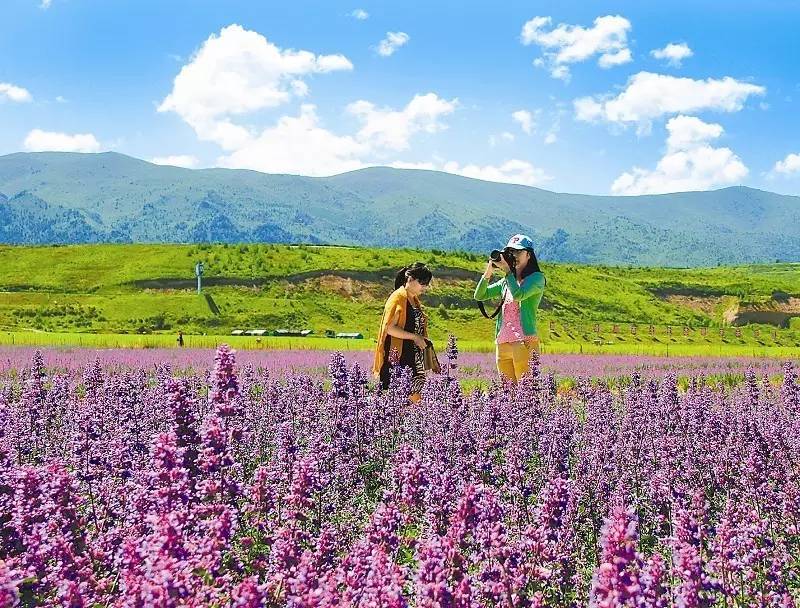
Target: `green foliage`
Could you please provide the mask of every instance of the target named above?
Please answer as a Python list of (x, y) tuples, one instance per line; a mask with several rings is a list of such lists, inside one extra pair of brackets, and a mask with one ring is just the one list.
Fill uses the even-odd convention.
[[(316, 246), (296, 246), (250, 243), (238, 245), (91, 245), (24, 247), (0, 246), (0, 329), (133, 334), (183, 331), (188, 334), (228, 335), (232, 329), (312, 329), (319, 336), (327, 329), (365, 334), (364, 347), (375, 335), (385, 299), (392, 290), (395, 269), (418, 259), (430, 262), (435, 278), (426, 296), (432, 338), (444, 341), (450, 332), (459, 336), (460, 342), (481, 350), (490, 350), (493, 323), (481, 317), (472, 298), (474, 286), (484, 266), (484, 257), (461, 252)], [(731, 327), (719, 334), (724, 311), (741, 306), (773, 307), (773, 293), (782, 298), (799, 297), (800, 264), (692, 269), (645, 268), (542, 263), (548, 284), (539, 314), (539, 332), (544, 343), (559, 343), (562, 350), (621, 349), (631, 353), (658, 350), (741, 348), (796, 348), (800, 328), (795, 318), (791, 330), (780, 330), (767, 326), (743, 328), (739, 337)], [(204, 297), (197, 296), (194, 263), (204, 261), (203, 291), (218, 306), (216, 315)]]

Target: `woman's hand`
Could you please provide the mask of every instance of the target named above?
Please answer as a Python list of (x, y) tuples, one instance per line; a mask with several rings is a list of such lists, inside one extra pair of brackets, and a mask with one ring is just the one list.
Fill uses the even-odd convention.
[(500, 259), (497, 263), (496, 261), (496, 265), (504, 274), (508, 274), (511, 270), (508, 264), (503, 256), (502, 255)]
[(424, 351), (427, 346), (427, 342), (425, 338), (419, 334), (415, 334), (413, 340), (416, 345), (419, 349)]
[(487, 263), (487, 264), (486, 268), (483, 274), (484, 278), (489, 279), (490, 279), (494, 272), (495, 268), (492, 261), (490, 259)]

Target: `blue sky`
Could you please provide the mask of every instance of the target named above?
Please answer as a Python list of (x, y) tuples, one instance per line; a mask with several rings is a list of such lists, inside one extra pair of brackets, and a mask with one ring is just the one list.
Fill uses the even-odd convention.
[(0, 6), (0, 154), (36, 150), (116, 151), (148, 160), (194, 167), (239, 167), (271, 172), (326, 175), (373, 164), (426, 168), (568, 192), (629, 194), (708, 189), (740, 184), (800, 195), (800, 42), (800, 3), (787, 1), (729, 2), (504, 2), (491, 7), (485, 2), (244, 2), (236, 0), (4, 0)]

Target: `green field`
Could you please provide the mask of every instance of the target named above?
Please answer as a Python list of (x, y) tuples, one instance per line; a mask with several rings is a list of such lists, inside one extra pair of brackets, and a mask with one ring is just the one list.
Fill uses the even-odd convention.
[[(185, 333), (188, 346), (211, 346), (223, 340), (240, 347), (371, 348), (385, 297), (391, 292), (394, 269), (414, 260), (425, 260), (434, 271), (434, 281), (426, 297), (432, 337), (442, 341), (450, 332), (458, 336), (464, 349), (491, 350), (492, 323), (480, 316), (471, 294), (484, 263), (478, 255), (451, 252), (250, 244), (246, 245), (89, 245), (34, 247), (0, 246), (0, 342), (18, 344), (71, 344), (91, 346), (173, 346), (178, 329)], [(540, 313), (540, 335), (548, 352), (613, 352), (638, 354), (742, 354), (793, 355), (800, 344), (800, 264), (681, 269), (544, 264), (548, 284)], [(314, 338), (234, 337), (231, 330), (313, 329)], [(363, 333), (365, 340), (331, 340), (319, 337), (327, 330)], [(204, 295), (196, 294), (193, 266), (198, 259), (205, 263)]]

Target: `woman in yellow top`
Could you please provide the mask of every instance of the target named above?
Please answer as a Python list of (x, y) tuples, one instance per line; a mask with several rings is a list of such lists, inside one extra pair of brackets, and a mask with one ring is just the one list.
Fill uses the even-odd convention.
[(383, 389), (388, 389), (391, 369), (390, 357), (392, 350), (396, 350), (400, 366), (409, 366), (412, 370), (412, 382), (410, 399), (415, 402), (419, 401), (421, 391), (425, 381), (424, 364), (424, 352), (426, 347), (427, 329), (427, 318), (423, 310), (420, 298), (426, 291), (432, 278), (432, 273), (424, 263), (418, 262), (412, 265), (404, 267), (396, 274), (395, 289), (386, 302), (376, 347), (372, 371), (379, 380)]
[[(474, 297), (478, 302), (502, 296), (502, 304), (496, 319), (495, 333), (496, 349), (496, 361), (498, 372), (513, 382), (518, 381), (529, 368), (529, 359), (532, 352), (540, 350), (537, 329), (537, 310), (541, 301), (546, 282), (537, 260), (530, 237), (519, 234), (512, 236), (503, 252), (494, 252), (487, 264), (486, 268), (475, 289)], [(499, 270), (505, 275), (494, 283), (488, 284), (495, 270)]]

